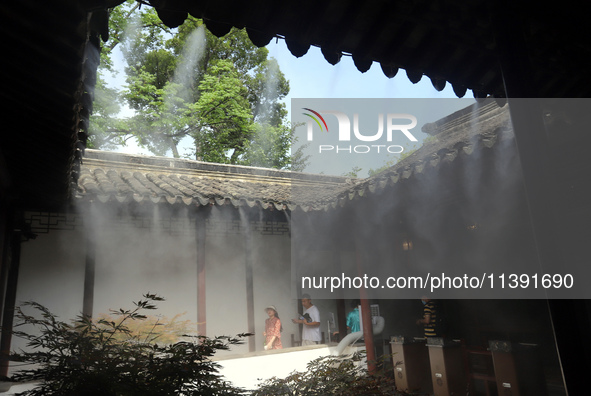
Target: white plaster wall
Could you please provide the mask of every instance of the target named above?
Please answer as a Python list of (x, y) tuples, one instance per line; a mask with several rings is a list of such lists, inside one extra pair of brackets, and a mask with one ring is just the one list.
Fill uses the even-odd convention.
[(166, 301), (157, 303), (159, 310), (146, 314), (161, 314), (169, 317), (185, 313), (183, 318), (196, 322), (196, 287), (197, 277), (195, 232), (189, 229), (181, 233), (171, 233), (158, 228), (140, 229), (127, 225), (110, 226), (107, 224), (96, 233), (96, 264), (93, 314), (109, 313), (109, 309), (132, 308), (132, 301), (138, 301), (146, 293), (154, 293), (164, 297)]
[[(46, 306), (63, 321), (67, 321), (82, 312), (85, 260), (85, 240), (84, 231), (79, 228), (75, 230), (51, 231), (47, 233), (39, 233), (36, 239), (21, 243), (21, 256), (16, 300), (19, 305), (26, 301), (35, 301)], [(13, 338), (13, 349), (18, 348), (22, 345), (18, 338)]]
[[(211, 236), (207, 236), (206, 251), (206, 303), (207, 333), (208, 337), (219, 336), (235, 336), (236, 334), (248, 332), (246, 301), (246, 271), (244, 249), (244, 236), (237, 234)], [(233, 346), (231, 353), (242, 353), (248, 351), (247, 345)], [(221, 354), (227, 353), (221, 350)]]
[[(96, 246), (93, 316), (109, 313), (109, 309), (130, 308), (145, 292), (156, 293), (167, 300), (158, 304), (160, 310), (153, 312), (170, 318), (177, 314), (183, 314), (182, 319), (191, 321), (196, 332), (197, 322), (197, 246), (194, 224), (180, 222), (171, 230), (158, 221), (130, 219), (124, 216), (110, 217), (96, 213), (92, 220), (95, 225), (92, 238)], [(61, 230), (39, 235), (38, 239), (23, 244), (18, 300), (37, 300), (46, 305), (64, 320), (72, 319), (82, 311), (86, 250), (85, 228), (81, 224), (76, 231)], [(246, 263), (244, 235), (236, 232), (224, 233), (218, 230), (207, 235), (205, 250), (206, 258), (207, 336), (232, 335), (248, 332), (246, 290)], [(251, 239), (253, 272), (256, 350), (262, 350), (266, 305), (276, 305), (283, 323), (284, 330), (282, 334), (284, 347), (291, 347), (291, 334), (300, 340), (299, 327), (290, 322), (297, 315), (299, 302), (293, 296), (291, 272), (291, 243), (289, 235), (264, 235), (254, 232)], [(326, 332), (327, 312), (337, 312), (333, 303), (314, 299), (321, 312), (322, 330)], [(225, 354), (245, 353), (250, 350), (247, 344), (235, 347)], [(159, 219), (156, 211), (153, 218)]]
[[(140, 221), (122, 216), (112, 218), (98, 214), (93, 220), (92, 240), (95, 244), (95, 279), (93, 312), (95, 317), (112, 309), (133, 307), (132, 301), (139, 300), (144, 292), (156, 293), (166, 298), (154, 313), (170, 317), (183, 313), (182, 319), (191, 321), (194, 327), (187, 330), (197, 331), (197, 243), (194, 223), (180, 221), (171, 229), (164, 223), (147, 219)], [(76, 230), (52, 231), (22, 245), (21, 271), (17, 297), (19, 301), (33, 300), (44, 304), (66, 321), (82, 312), (87, 237), (85, 228), (80, 224)], [(234, 335), (248, 331), (246, 288), (246, 255), (244, 234), (236, 232), (225, 233), (208, 228), (205, 249), (206, 270), (207, 336)], [(298, 310), (291, 265), (291, 241), (289, 235), (264, 235), (253, 231), (251, 237), (252, 251), (255, 334), (256, 353), (269, 354), (263, 351), (263, 335), (266, 316), (264, 307), (275, 304), (283, 323), (282, 341), (285, 349), (291, 347), (291, 333), (300, 341), (300, 326), (291, 322)], [(305, 369), (305, 364), (312, 359), (326, 353), (327, 347), (317, 347), (297, 358), (287, 350), (274, 359), (264, 358), (228, 363), (236, 368), (226, 372), (241, 385), (252, 385), (262, 367), (272, 366), (274, 370), (264, 369), (264, 373), (287, 374), (295, 369)], [(313, 303), (320, 309), (322, 331), (327, 332), (328, 311), (336, 314), (336, 306), (333, 300), (314, 299)], [(218, 351), (216, 358), (251, 355), (247, 339), (243, 345), (233, 346), (230, 351)], [(319, 262), (330, 259), (324, 251), (318, 258)], [(248, 375), (244, 377), (235, 373), (248, 368)], [(23, 346), (16, 339), (13, 347)], [(153, 216), (158, 221), (158, 212)]]
[[(170, 233), (151, 229), (138, 230), (130, 226), (119, 226), (115, 228), (106, 228), (97, 234), (96, 284), (94, 313), (105, 313), (111, 308), (126, 306), (146, 292), (156, 293), (166, 298), (166, 302), (158, 304), (161, 308), (158, 312), (170, 317), (183, 312), (187, 313), (184, 317), (197, 324), (197, 244), (194, 230)], [(212, 337), (224, 335), (231, 336), (248, 331), (246, 291), (246, 263), (244, 235), (235, 233), (226, 234), (215, 232), (206, 236), (205, 257), (207, 335)], [(288, 236), (260, 236), (253, 238), (253, 262), (256, 334), (258, 346), (262, 349), (261, 341), (266, 315), (263, 310), (266, 305), (271, 304), (269, 295), (275, 296), (272, 303), (282, 307), (295, 306), (295, 302), (290, 300), (290, 245)], [(248, 344), (235, 346), (230, 353), (248, 353)]]
[[(161, 311), (168, 316), (187, 311), (186, 317), (196, 323), (197, 317), (197, 246), (194, 224), (182, 224), (180, 228), (170, 230), (154, 224), (149, 220), (142, 222), (124, 217), (110, 218), (98, 215), (100, 219), (92, 237), (96, 246), (95, 266), (94, 314), (107, 313), (111, 309), (130, 306), (146, 292), (156, 293), (166, 298), (166, 302), (160, 303)], [(75, 231), (55, 230), (23, 244), (18, 299), (39, 301), (47, 305), (61, 317), (69, 318), (79, 314), (82, 308), (86, 251), (85, 227), (79, 225)], [(213, 335), (229, 335), (247, 331), (245, 251), (244, 235), (236, 233), (223, 233), (218, 230), (206, 236), (206, 261), (208, 334)], [(252, 252), (255, 289), (255, 308), (258, 322), (265, 323), (264, 305), (273, 304), (284, 307), (286, 311), (293, 311), (294, 302), (290, 302), (290, 241), (287, 235), (264, 236), (254, 235)]]
[(51, 231), (46, 234), (38, 234), (37, 238), (21, 244), (21, 257), (19, 275), (19, 283), (17, 289), (17, 302), (30, 301), (40, 302), (49, 307), (60, 316), (66, 316), (78, 313), (82, 310), (82, 302), (85, 260), (85, 241), (83, 231), (75, 230), (71, 231)]
[[(21, 306), (24, 302), (33, 301), (45, 306), (61, 320), (67, 323), (82, 312), (85, 259), (85, 236), (80, 227), (75, 230), (51, 231), (43, 233), (38, 233), (37, 238), (21, 243), (21, 254), (16, 299), (16, 304)], [(25, 341), (13, 335), (11, 345), (11, 351), (27, 350)], [(14, 363), (10, 365), (9, 376), (20, 368), (29, 368), (20, 364)], [(33, 333), (34, 329), (30, 326), (20, 326), (16, 329)], [(34, 309), (23, 307), (27, 314), (36, 314)], [(15, 325), (19, 322), (15, 318)]]

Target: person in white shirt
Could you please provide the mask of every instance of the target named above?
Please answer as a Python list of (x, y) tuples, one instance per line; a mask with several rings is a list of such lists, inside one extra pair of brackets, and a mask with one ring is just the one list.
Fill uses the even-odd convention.
[(311, 298), (308, 294), (302, 295), (301, 303), (304, 309), (302, 316), (298, 319), (292, 319), (293, 323), (303, 324), (302, 339), (302, 346), (309, 345), (319, 344), (321, 340), (320, 321), (320, 316), (318, 308), (311, 303)]

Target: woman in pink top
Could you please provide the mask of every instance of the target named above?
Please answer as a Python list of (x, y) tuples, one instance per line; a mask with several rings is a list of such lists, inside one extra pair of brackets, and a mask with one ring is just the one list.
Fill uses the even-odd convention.
[(265, 320), (265, 330), (264, 334), (265, 338), (265, 343), (264, 350), (277, 349), (282, 349), (281, 336), (282, 326), (275, 306), (268, 306), (265, 310), (269, 317)]

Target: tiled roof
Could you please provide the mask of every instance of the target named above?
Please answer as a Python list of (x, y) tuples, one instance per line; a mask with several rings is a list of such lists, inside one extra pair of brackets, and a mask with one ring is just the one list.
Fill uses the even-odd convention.
[(91, 150), (87, 150), (81, 171), (78, 200), (98, 200), (102, 202), (147, 202), (192, 205), (229, 204), (236, 206), (247, 205), (251, 206), (260, 205), (265, 208), (272, 204), (278, 211), (287, 208), (293, 210), (298, 206), (304, 210), (315, 210), (335, 200), (335, 197), (352, 186), (354, 182), (349, 178), (299, 173), (272, 169), (209, 163), (187, 160), (124, 154)]
[(367, 179), (352, 179), (335, 176), (318, 175), (252, 167), (207, 163), (196, 161), (88, 150), (81, 170), (78, 199), (83, 201), (96, 200), (103, 202), (147, 202), (206, 206), (211, 204), (240, 206), (244, 205), (268, 207), (272, 205), (276, 209), (326, 210), (345, 205), (365, 195), (378, 193), (387, 187), (443, 164), (452, 162), (462, 156), (471, 155), (480, 148), (490, 148), (500, 141), (513, 138), (508, 110), (497, 106), (495, 102), (491, 101), (487, 104), (474, 104), (423, 128), (434, 136), (415, 152), (395, 165), (375, 176)]
[(500, 107), (491, 99), (465, 108), (435, 122), (424, 126), (422, 131), (432, 134), (432, 138), (425, 141), (422, 146), (410, 155), (389, 168), (372, 177), (359, 181), (337, 197), (337, 202), (333, 202), (332, 206), (344, 206), (350, 202), (371, 194), (379, 194), (384, 190), (395, 185), (401, 181), (411, 179), (430, 170), (453, 162), (462, 157), (475, 155), (482, 149), (489, 149), (501, 142), (513, 141), (514, 136), (507, 106)]
[(402, 179), (408, 179), (414, 175), (422, 173), (429, 169), (454, 161), (462, 156), (471, 155), (476, 151), (483, 148), (491, 148), (501, 141), (505, 141), (514, 138), (508, 107), (499, 107), (493, 100), (488, 100), (480, 104), (476, 103), (439, 120), (423, 127), (423, 132), (431, 134), (432, 138), (425, 141), (423, 146), (401, 161), (377, 175), (355, 186), (355, 190), (368, 190), (373, 192), (378, 187), (383, 187), (387, 184), (394, 184)]
[[(366, 70), (374, 62), (380, 64), (386, 76), (391, 77), (402, 68), (413, 83), (428, 76), (437, 90), (447, 83), (452, 85), (459, 97), (471, 88), (479, 98), (487, 93), (499, 96), (505, 95), (499, 64), (505, 59), (516, 59), (515, 65), (508, 64), (503, 77), (517, 79), (531, 77), (538, 97), (589, 97), (589, 44), (585, 32), (586, 13), (571, 11), (577, 9), (574, 2), (557, 7), (552, 3), (474, 1), (469, 4), (455, 0), (436, 2), (330, 0), (318, 2), (256, 0), (249, 2), (230, 0), (210, 2), (188, 0), (148, 1), (144, 4), (154, 4), (161, 18), (171, 26), (182, 23), (188, 14), (203, 18), (208, 29), (219, 37), (233, 27), (245, 27), (253, 43), (262, 47), (274, 38), (283, 38), (293, 55), (301, 56), (312, 46), (318, 46), (329, 63), (334, 64), (349, 54), (359, 70)], [(22, 208), (52, 210), (64, 204), (70, 190), (70, 174), (76, 180), (78, 157), (86, 138), (99, 50), (99, 37), (107, 38), (108, 8), (124, 1), (118, 0), (103, 2), (64, 0), (51, 1), (22, 0), (0, 2), (4, 56), (11, 62), (2, 62), (2, 73), (6, 76), (0, 96), (5, 100), (4, 117), (21, 125), (0, 134), (0, 164), (12, 203)], [(515, 48), (499, 45), (494, 35), (503, 31)], [(515, 24), (495, 23), (491, 17), (497, 14), (513, 18)]]

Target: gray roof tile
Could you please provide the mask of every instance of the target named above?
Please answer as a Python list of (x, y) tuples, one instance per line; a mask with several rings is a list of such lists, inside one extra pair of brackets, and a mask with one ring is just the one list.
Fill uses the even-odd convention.
[(330, 200), (335, 200), (338, 194), (346, 190), (353, 183), (349, 178), (299, 173), (270, 169), (207, 163), (185, 160), (124, 154), (91, 150), (87, 150), (82, 169), (79, 187), (78, 199), (82, 201), (96, 198), (102, 202), (148, 202), (205, 206), (213, 202), (219, 205), (223, 204), (273, 207), (277, 209), (302, 207), (318, 209)]
[(147, 202), (205, 206), (213, 203), (221, 205), (274, 207), (279, 210), (285, 208), (292, 210), (297, 208), (307, 211), (327, 210), (344, 206), (360, 199), (369, 194), (377, 194), (401, 181), (454, 161), (461, 156), (470, 156), (482, 149), (490, 149), (500, 141), (513, 138), (508, 111), (493, 103), (474, 105), (450, 115), (423, 128), (436, 137), (409, 156), (376, 176), (366, 179), (351, 179), (344, 177), (318, 175), (244, 166), (206, 163), (197, 161), (87, 150), (79, 181), (79, 200), (91, 200), (96, 197), (102, 202)]

